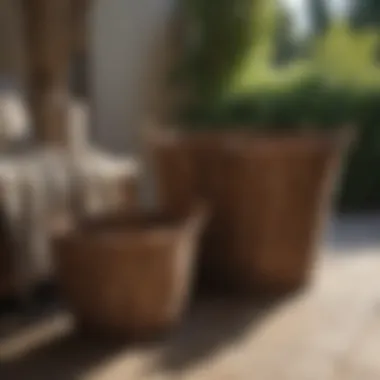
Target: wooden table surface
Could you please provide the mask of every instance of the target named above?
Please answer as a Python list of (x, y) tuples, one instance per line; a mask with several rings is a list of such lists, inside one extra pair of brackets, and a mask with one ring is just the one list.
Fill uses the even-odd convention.
[(380, 218), (370, 218), (363, 221), (348, 220), (333, 236), (315, 268), (314, 282), (305, 292), (280, 303), (263, 306), (259, 306), (253, 302), (245, 303), (223, 299), (210, 299), (196, 305), (182, 328), (165, 341), (142, 346), (128, 345), (95, 344), (76, 335), (72, 330), (72, 322), (69, 315), (59, 312), (51, 314), (17, 324), (15, 320), (0, 322), (0, 380), (28, 379), (143, 380), (172, 379), (177, 380), (334, 380), (380, 380)]

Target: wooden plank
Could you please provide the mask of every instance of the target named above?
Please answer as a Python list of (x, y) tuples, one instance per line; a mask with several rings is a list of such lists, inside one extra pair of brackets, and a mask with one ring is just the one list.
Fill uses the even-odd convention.
[(27, 83), (32, 120), (36, 135), (40, 142), (48, 144), (65, 144), (67, 139), (66, 132), (69, 95), (69, 65), (72, 37), (70, 28), (72, 20), (71, 5), (71, 0), (22, 0), (25, 23), (25, 31), (27, 50), (26, 58), (27, 64)]

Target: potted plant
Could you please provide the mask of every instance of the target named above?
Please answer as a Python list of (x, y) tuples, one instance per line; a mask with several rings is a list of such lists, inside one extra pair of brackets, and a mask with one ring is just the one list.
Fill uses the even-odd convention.
[(187, 210), (194, 197), (201, 195), (209, 200), (213, 213), (202, 247), (203, 267), (208, 276), (241, 289), (275, 292), (297, 288), (304, 284), (313, 262), (313, 252), (321, 219), (326, 213), (326, 203), (331, 197), (335, 177), (338, 173), (339, 163), (348, 141), (347, 124), (355, 121), (355, 113), (358, 97), (342, 84), (336, 83), (310, 67), (297, 77), (290, 73), (290, 79), (281, 80), (281, 86), (268, 85), (239, 91), (229, 84), (232, 77), (239, 76), (239, 68), (247, 55), (252, 56), (252, 44), (259, 43), (249, 25), (253, 13), (269, 2), (247, 0), (238, 2), (193, 2), (190, 14), (195, 18), (202, 41), (186, 55), (189, 66), (183, 76), (189, 80), (189, 102), (175, 120), (181, 127), (174, 131), (161, 133), (152, 146), (155, 157), (159, 199), (163, 207), (173, 213), (181, 214)]
[(109, 336), (132, 337), (138, 339), (150, 338), (176, 325), (179, 321), (190, 293), (192, 280), (195, 249), (205, 216), (205, 210), (200, 206), (184, 218), (173, 218), (161, 213), (135, 212), (100, 216), (83, 221), (74, 228), (56, 239), (55, 246), (57, 274), (63, 294), (79, 325), (92, 332), (97, 331)]

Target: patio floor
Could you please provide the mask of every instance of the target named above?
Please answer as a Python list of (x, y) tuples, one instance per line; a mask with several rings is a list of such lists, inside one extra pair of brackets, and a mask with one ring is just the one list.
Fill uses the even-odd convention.
[(0, 321), (0, 380), (44, 379), (59, 380), (81, 379), (86, 380), (155, 380), (159, 379), (190, 380), (279, 380), (380, 380), (380, 217), (347, 218), (332, 225), (333, 233), (328, 236), (326, 248), (315, 270), (313, 283), (303, 293), (275, 305), (261, 306), (223, 299), (210, 299), (200, 302), (193, 310), (182, 328), (166, 340), (155, 344), (137, 346), (109, 344), (95, 344), (76, 335), (69, 315), (62, 312), (49, 313), (36, 319), (19, 322)]

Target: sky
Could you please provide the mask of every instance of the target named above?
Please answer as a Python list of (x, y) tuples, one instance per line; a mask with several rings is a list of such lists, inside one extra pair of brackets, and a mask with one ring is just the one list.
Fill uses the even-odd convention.
[[(285, 4), (292, 14), (294, 18), (295, 25), (294, 26), (295, 33), (301, 35), (308, 32), (309, 22), (307, 12), (307, 0), (280, 0)], [(335, 17), (340, 17), (345, 15), (349, 9), (350, 4), (350, 0), (324, 0), (330, 11)]]

